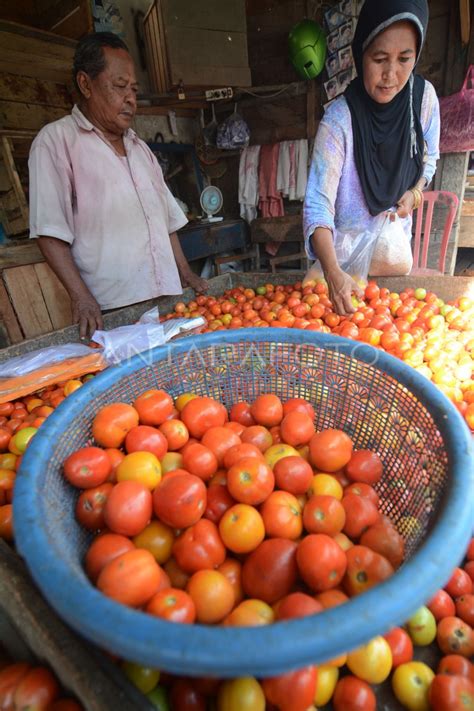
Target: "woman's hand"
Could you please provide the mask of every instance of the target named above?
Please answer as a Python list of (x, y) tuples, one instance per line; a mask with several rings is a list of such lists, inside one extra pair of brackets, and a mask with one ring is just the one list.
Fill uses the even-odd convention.
[(415, 201), (415, 197), (412, 191), (408, 189), (400, 199), (397, 204), (397, 208), (396, 212), (391, 213), (390, 218), (392, 222), (395, 219), (395, 215), (397, 215), (401, 218), (406, 218), (412, 212), (414, 205)]
[(356, 309), (352, 302), (352, 294), (355, 294), (358, 299), (362, 299), (364, 295), (362, 291), (358, 286), (352, 277), (340, 269), (329, 271), (325, 276), (328, 285), (329, 297), (335, 311), (340, 315), (347, 315), (355, 313)]

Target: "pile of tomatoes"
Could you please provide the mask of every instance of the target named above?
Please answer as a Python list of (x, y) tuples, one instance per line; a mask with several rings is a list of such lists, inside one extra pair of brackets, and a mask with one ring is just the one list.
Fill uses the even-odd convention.
[[(383, 464), (375, 451), (354, 450), (352, 440), (340, 429), (315, 430), (312, 404), (299, 397), (283, 402), (274, 394), (260, 394), (253, 403), (237, 402), (229, 410), (216, 400), (187, 393), (174, 400), (165, 391), (153, 389), (142, 393), (132, 404), (114, 403), (99, 410), (92, 423), (94, 445), (79, 449), (64, 460), (64, 477), (80, 490), (75, 514), (84, 527), (96, 534), (84, 558), (86, 573), (100, 591), (116, 601), (179, 624), (256, 626), (321, 612), (373, 587), (394, 573), (404, 560), (404, 540), (390, 520), (382, 514), (376, 487), (383, 474)], [(377, 708), (372, 684), (384, 682), (392, 672), (393, 692), (408, 709), (458, 710), (441, 702), (447, 684), (463, 697), (474, 700), (472, 665), (467, 659), (474, 653), (472, 568), (468, 562), (466, 570), (456, 569), (446, 589), (408, 621), (406, 630), (398, 628), (337, 659), (267, 679), (204, 680), (162, 679), (170, 688), (171, 709), (205, 709), (208, 699), (213, 697), (218, 711), (266, 711), (303, 711), (332, 701), (335, 711), (370, 711)], [(413, 644), (429, 645), (436, 639), (444, 655), (456, 654), (456, 661), (444, 661), (453, 676), (437, 675), (423, 662), (413, 662)], [(157, 671), (128, 664), (125, 671), (161, 710), (167, 708)], [(474, 559), (474, 544), (470, 544), (468, 559)]]
[(346, 317), (340, 316), (333, 311), (325, 282), (309, 282), (304, 286), (299, 282), (293, 285), (275, 285), (268, 283), (255, 289), (238, 287), (228, 290), (220, 297), (202, 295), (187, 303), (178, 302), (173, 312), (164, 316), (162, 320), (178, 317), (204, 316), (207, 321), (206, 332), (247, 327), (286, 327), (331, 333), (371, 344), (403, 360), (438, 386), (453, 402), (465, 418), (469, 428), (474, 429), (474, 301), (466, 297), (446, 303), (424, 288), (406, 289), (399, 294), (378, 286), (375, 282), (369, 282), (365, 288), (364, 299), (359, 302), (354, 298), (355, 314)]
[(62, 697), (60, 687), (54, 675), (46, 666), (34, 666), (25, 662), (16, 662), (0, 668), (0, 709), (11, 711), (83, 711), (83, 707), (74, 699)]
[(13, 401), (0, 404), (0, 537), (11, 542), (13, 538), (13, 520), (12, 503), (15, 479), (22, 460), (22, 456), (31, 440), (44, 421), (65, 398), (80, 387), (94, 375), (90, 374), (80, 379), (70, 380), (60, 384), (42, 389), (31, 395)]

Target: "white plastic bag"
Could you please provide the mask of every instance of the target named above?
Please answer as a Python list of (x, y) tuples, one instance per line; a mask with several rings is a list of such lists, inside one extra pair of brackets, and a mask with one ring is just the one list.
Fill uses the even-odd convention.
[(30, 352), (23, 355), (11, 358), (0, 365), (0, 378), (9, 378), (23, 376), (28, 374), (45, 366), (56, 364), (68, 359), (77, 358), (93, 354), (95, 350), (82, 344), (76, 343), (72, 343), (53, 346)]
[(375, 246), (373, 253), (369, 271), (371, 276), (403, 276), (409, 274), (413, 265), (413, 256), (410, 242), (399, 217), (395, 214), (395, 219), (391, 219), (387, 216)]
[[(374, 222), (372, 229), (361, 232), (349, 231), (337, 231), (334, 241), (334, 246), (338, 264), (343, 271), (353, 277), (356, 282), (361, 282), (366, 281), (369, 273), (369, 269), (376, 244), (385, 221), (385, 215), (381, 215)], [(316, 260), (310, 268), (303, 281), (304, 286), (308, 281), (323, 278), (323, 270), (319, 260)]]
[(140, 353), (165, 343), (165, 336), (162, 324), (152, 323), (141, 323), (116, 328), (109, 331), (102, 331), (96, 330), (91, 339), (103, 347), (103, 356), (109, 365), (113, 365), (132, 357)]

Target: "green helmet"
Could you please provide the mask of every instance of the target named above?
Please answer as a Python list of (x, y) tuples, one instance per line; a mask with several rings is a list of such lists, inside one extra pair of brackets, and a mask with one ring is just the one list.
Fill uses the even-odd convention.
[(315, 22), (308, 19), (304, 19), (295, 25), (290, 32), (288, 40), (289, 44), (289, 56), (292, 63), (300, 75), (305, 79), (313, 79), (323, 70), (326, 56), (326, 39), (325, 34), (321, 27)]

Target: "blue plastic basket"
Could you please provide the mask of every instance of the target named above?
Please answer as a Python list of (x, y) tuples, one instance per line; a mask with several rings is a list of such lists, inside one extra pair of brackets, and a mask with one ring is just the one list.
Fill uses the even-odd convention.
[[(408, 366), (374, 348), (338, 337), (285, 329), (249, 329), (187, 338), (138, 356), (99, 375), (65, 400), (43, 425), (27, 451), (15, 488), (14, 509), (16, 543), (38, 585), (60, 616), (87, 639), (127, 659), (179, 674), (231, 677), (249, 674), (264, 677), (334, 657), (401, 623), (447, 581), (454, 566), (460, 562), (472, 530), (474, 491), (471, 437), (459, 413), (436, 387)], [(63, 480), (60, 463), (74, 450), (91, 442), (90, 427), (94, 414), (106, 404), (116, 401), (132, 402), (136, 396), (149, 387), (164, 388), (174, 396), (187, 391), (219, 398), (227, 405), (242, 399), (252, 400), (261, 392), (276, 392), (283, 398), (305, 397), (315, 405), (317, 429), (337, 426), (348, 432), (358, 448), (376, 448), (384, 463), (384, 477), (377, 487), (386, 512), (405, 536), (408, 560), (396, 574), (382, 584), (345, 604), (314, 616), (256, 628), (236, 628), (173, 624), (122, 606), (102, 595), (87, 579), (81, 563), (90, 538), (74, 520), (74, 503), (78, 493)]]

